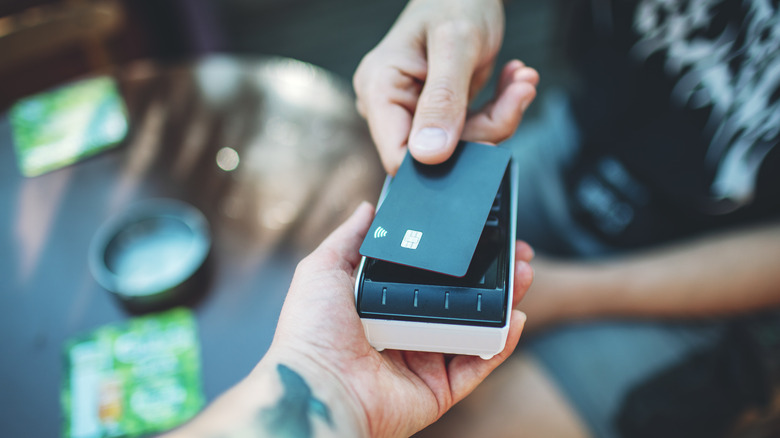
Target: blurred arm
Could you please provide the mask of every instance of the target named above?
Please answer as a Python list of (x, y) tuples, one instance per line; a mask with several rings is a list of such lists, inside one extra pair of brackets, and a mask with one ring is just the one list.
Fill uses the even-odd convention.
[(710, 236), (620, 258), (590, 263), (566, 263), (537, 259), (534, 263), (536, 281), (519, 307), (527, 312), (529, 326), (537, 326), (560, 320), (615, 316), (664, 317), (701, 317), (735, 315), (780, 305), (780, 222)]

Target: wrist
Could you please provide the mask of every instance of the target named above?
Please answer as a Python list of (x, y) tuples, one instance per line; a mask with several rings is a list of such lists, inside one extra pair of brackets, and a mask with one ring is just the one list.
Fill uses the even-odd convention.
[(227, 391), (190, 422), (181, 427), (166, 434), (165, 438), (187, 437), (242, 436), (267, 437), (290, 436), (327, 437), (369, 437), (366, 417), (359, 403), (355, 403), (343, 384), (322, 367), (304, 356), (269, 351), (246, 378)]
[[(260, 407), (260, 416), (269, 422), (288, 419), (296, 423), (307, 422), (311, 425), (311, 437), (370, 437), (366, 415), (357, 397), (335, 371), (308, 355), (282, 347), (278, 348), (273, 346), (247, 378), (248, 384), (258, 396), (257, 402)], [(288, 412), (281, 417), (285, 409), (290, 409), (291, 404), (307, 416), (295, 419), (290, 418)], [(272, 388), (269, 395), (268, 387)]]

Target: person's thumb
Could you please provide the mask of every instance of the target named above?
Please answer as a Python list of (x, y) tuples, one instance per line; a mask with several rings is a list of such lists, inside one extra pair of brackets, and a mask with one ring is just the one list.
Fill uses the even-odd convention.
[(478, 52), (473, 34), (464, 31), (456, 26), (441, 26), (429, 33), (427, 42), (428, 70), (423, 88), (416, 106), (408, 143), (409, 151), (417, 161), (427, 164), (438, 164), (449, 158), (457, 145), (464, 124), (468, 104), (469, 88), (474, 71)]

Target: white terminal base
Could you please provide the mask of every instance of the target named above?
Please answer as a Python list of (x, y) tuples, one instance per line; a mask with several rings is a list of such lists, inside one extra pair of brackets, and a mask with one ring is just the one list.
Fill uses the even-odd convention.
[(363, 327), (370, 344), (379, 351), (390, 349), (433, 352), (452, 354), (477, 355), (486, 360), (503, 351), (507, 340), (509, 326), (508, 322), (502, 327), (489, 327), (419, 322), (362, 318)]

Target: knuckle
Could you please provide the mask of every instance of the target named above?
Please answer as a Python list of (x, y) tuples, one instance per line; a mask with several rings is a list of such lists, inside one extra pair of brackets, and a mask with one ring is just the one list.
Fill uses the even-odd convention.
[(355, 108), (360, 116), (364, 118), (364, 120), (367, 116), (365, 106), (360, 98), (356, 98), (354, 102)]
[(482, 33), (477, 25), (466, 19), (453, 19), (437, 23), (431, 30), (431, 36), (442, 41), (448, 41), (459, 44), (467, 43), (468, 44), (473, 44), (482, 40)]
[(297, 265), (295, 270), (295, 274), (305, 273), (310, 271), (314, 264), (316, 260), (311, 260), (317, 256), (313, 253), (311, 253), (299, 261)]
[(452, 109), (461, 107), (466, 105), (465, 98), (453, 90), (450, 86), (443, 84), (429, 84), (421, 97), (420, 108), (422, 111), (450, 113)]
[(377, 69), (382, 65), (377, 61), (376, 48), (366, 54), (359, 63), (352, 78), (353, 87), (357, 93), (361, 93), (375, 75)]
[(353, 77), (352, 80), (352, 86), (355, 93), (358, 97), (359, 97), (362, 92), (362, 79), (359, 75), (359, 71), (357, 71)]
[(361, 64), (357, 69), (354, 74), (352, 80), (353, 89), (358, 97), (365, 93), (366, 82), (371, 76), (366, 72), (366, 68)]

